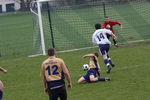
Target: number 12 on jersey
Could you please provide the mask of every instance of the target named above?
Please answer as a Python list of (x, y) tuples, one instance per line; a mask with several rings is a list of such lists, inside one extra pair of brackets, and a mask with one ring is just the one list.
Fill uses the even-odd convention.
[(48, 72), (48, 75), (54, 75), (59, 74), (58, 70), (58, 66), (56, 65), (51, 66), (53, 67), (48, 66), (45, 70), (49, 71)]
[(101, 33), (98, 35), (97, 36), (98, 40), (101, 41), (101, 39), (105, 39), (104, 35)]

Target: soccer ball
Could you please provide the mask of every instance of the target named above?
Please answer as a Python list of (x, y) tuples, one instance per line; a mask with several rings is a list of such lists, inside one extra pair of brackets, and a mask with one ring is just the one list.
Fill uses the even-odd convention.
[(106, 27), (106, 29), (110, 29), (110, 25), (108, 24)]
[(84, 71), (88, 70), (89, 69), (89, 65), (88, 64), (84, 64), (82, 67)]

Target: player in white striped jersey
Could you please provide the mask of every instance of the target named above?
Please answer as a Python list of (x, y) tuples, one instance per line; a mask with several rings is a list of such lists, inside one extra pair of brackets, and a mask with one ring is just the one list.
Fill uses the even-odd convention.
[(107, 35), (108, 34), (112, 36), (116, 41), (117, 39), (117, 37), (109, 30), (105, 29), (101, 29), (101, 24), (95, 24), (95, 29), (97, 30), (93, 33), (92, 40), (93, 44), (97, 44), (99, 47), (99, 51), (103, 58), (104, 62), (107, 67), (108, 68), (107, 73), (110, 73), (111, 69), (111, 65), (113, 68), (115, 66), (112, 62), (109, 56), (108, 57), (108, 53), (110, 46), (111, 42), (108, 40)]

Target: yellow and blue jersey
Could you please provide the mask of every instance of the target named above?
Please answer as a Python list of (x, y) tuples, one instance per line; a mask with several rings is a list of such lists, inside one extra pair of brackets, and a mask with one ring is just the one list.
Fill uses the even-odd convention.
[(99, 70), (100, 68), (98, 60), (99, 59), (95, 56), (91, 57), (90, 56), (89, 67), (91, 69), (95, 68)]
[(69, 73), (67, 68), (63, 60), (59, 58), (54, 57), (52, 58), (50, 57), (44, 61), (42, 65), (42, 69), (41, 73), (43, 77), (45, 77), (46, 80), (50, 88), (53, 88), (58, 87), (64, 85), (64, 73)]

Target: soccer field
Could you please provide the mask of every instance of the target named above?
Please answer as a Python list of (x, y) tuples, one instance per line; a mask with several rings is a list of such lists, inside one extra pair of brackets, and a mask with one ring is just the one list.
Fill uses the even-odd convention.
[[(109, 77), (113, 80), (109, 82), (100, 82), (89, 84), (85, 84), (81, 85), (77, 84), (78, 77), (79, 78), (86, 72), (82, 70), (81, 66), (86, 63), (88, 63), (88, 59), (81, 59), (82, 55), (98, 51), (97, 48), (67, 53), (61, 53), (57, 54), (57, 56), (63, 58), (66, 63), (69, 67), (70, 72), (73, 84), (73, 88), (68, 90), (68, 100), (149, 100), (150, 96), (149, 94), (150, 89), (149, 85), (150, 81), (150, 68), (150, 64), (149, 60), (150, 56), (149, 53), (150, 47), (149, 42), (148, 44), (144, 44), (136, 46), (126, 46), (117, 48), (113, 47), (112, 47), (110, 51), (110, 55), (116, 65), (117, 66), (111, 70), (113, 71), (109, 74), (106, 74), (106, 69), (104, 65), (101, 57), (99, 57), (100, 64), (102, 69), (102, 74), (101, 72), (102, 77)], [(25, 56), (18, 56), (16, 57), (6, 57), (0, 58), (0, 65), (4, 66), (8, 71), (8, 73), (6, 74), (0, 73), (0, 78), (3, 82), (5, 85), (4, 93), (4, 97), (3, 100), (48, 100), (48, 95), (44, 94), (43, 85), (40, 76), (41, 62), (48, 57), (42, 56), (33, 58), (29, 58)]]

